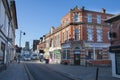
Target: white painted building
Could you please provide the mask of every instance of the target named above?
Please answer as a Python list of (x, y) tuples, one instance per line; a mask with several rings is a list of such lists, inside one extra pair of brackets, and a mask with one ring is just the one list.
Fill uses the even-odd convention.
[(15, 31), (18, 27), (17, 22), (16, 10), (15, 1), (13, 0), (0, 0), (0, 53), (1, 51), (0, 55), (1, 53), (0, 58), (0, 64), (2, 63), (7, 64), (13, 60), (15, 55)]

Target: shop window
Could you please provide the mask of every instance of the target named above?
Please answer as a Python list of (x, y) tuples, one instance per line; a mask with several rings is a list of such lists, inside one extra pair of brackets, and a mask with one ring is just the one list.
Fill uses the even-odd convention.
[(102, 55), (103, 54), (101, 50), (96, 50), (95, 53), (96, 51), (97, 59), (102, 59), (103, 58)]
[(70, 59), (70, 50), (63, 50), (62, 55), (62, 59)]

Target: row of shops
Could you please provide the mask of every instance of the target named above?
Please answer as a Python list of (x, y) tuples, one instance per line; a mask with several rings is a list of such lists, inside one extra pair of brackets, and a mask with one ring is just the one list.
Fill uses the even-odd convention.
[[(110, 60), (111, 62), (108, 52), (108, 48), (110, 45), (111, 44), (103, 43), (85, 43), (82, 45), (77, 43), (82, 43), (80, 42), (73, 42), (75, 43), (71, 42), (73, 43), (68, 43), (62, 44), (62, 47), (56, 48), (51, 48), (45, 49), (45, 55), (44, 53), (45, 58), (49, 58), (50, 59), (50, 63), (59, 63), (66, 64), (81, 65), (86, 65), (86, 61), (90, 60), (91, 61), (93, 62), (93, 65), (110, 65)], [(85, 47), (82, 47), (83, 46)]]

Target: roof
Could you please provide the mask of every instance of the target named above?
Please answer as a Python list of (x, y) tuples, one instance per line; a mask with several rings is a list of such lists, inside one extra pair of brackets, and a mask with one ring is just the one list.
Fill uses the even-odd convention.
[(116, 15), (109, 18), (105, 20), (106, 23), (110, 23), (120, 20), (120, 13)]

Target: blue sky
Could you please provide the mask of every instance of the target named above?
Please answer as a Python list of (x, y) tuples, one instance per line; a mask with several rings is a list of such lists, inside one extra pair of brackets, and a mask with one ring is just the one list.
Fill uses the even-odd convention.
[(65, 15), (72, 9), (76, 6), (80, 7), (85, 6), (85, 9), (96, 11), (100, 11), (102, 9), (100, 8), (105, 8), (107, 13), (116, 14), (120, 13), (120, 0), (15, 0), (16, 2), (17, 17), (18, 23), (18, 29), (16, 31), (16, 44), (19, 45), (20, 34), (20, 30), (21, 30), (26, 33), (26, 35), (22, 35), (22, 42), (21, 44), (23, 48), (25, 46), (25, 42), (28, 41), (30, 42), (30, 47), (32, 47), (33, 41), (33, 40), (38, 39), (49, 32), (52, 25), (53, 26), (58, 27), (61, 23), (61, 18)]

